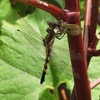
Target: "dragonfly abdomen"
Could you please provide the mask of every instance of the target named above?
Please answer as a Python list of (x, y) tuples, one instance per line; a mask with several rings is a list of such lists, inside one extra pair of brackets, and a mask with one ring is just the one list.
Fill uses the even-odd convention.
[(45, 77), (46, 73), (47, 65), (49, 62), (50, 55), (52, 50), (51, 49), (52, 46), (54, 42), (55, 36), (55, 34), (53, 30), (48, 28), (48, 32), (47, 30), (48, 33), (44, 39), (43, 38), (44, 45), (46, 49), (46, 56), (45, 60), (44, 67), (42, 74), (41, 81), (40, 82), (41, 84), (45, 81)]
[(50, 54), (47, 54), (45, 59), (44, 68), (42, 74), (40, 83), (42, 84), (45, 80), (45, 78), (47, 66), (49, 62)]

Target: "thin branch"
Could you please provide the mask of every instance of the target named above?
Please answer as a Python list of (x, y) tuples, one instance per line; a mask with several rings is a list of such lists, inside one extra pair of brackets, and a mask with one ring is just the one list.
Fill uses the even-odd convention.
[(95, 88), (96, 86), (100, 84), (100, 78), (97, 79), (93, 82), (90, 84), (91, 89)]
[(95, 37), (97, 24), (98, 18), (98, 2), (100, 1), (96, 0), (92, 0), (91, 16), (90, 25), (89, 39), (89, 47), (94, 38)]
[(100, 56), (100, 49), (98, 50), (93, 49), (89, 48), (88, 49), (88, 55), (92, 57), (95, 56), (95, 57)]
[(94, 56), (99, 56), (100, 54), (99, 55), (100, 51), (95, 49), (97, 48), (96, 47), (100, 39), (99, 40), (100, 36), (99, 34), (95, 36), (94, 37), (94, 38), (92, 42), (91, 41), (90, 46), (87, 51), (88, 51), (87, 60), (87, 64), (88, 66), (91, 60), (91, 57)]
[[(91, 9), (90, 23), (89, 26), (90, 28), (89, 29), (88, 42), (88, 48), (90, 48), (92, 49), (91, 47), (93, 47), (93, 50), (94, 48), (95, 50), (98, 42), (98, 39), (95, 37), (97, 24), (98, 19), (97, 21), (98, 17), (98, 0), (94, 1), (96, 0), (92, 0)], [(87, 59), (87, 64), (88, 66), (91, 60), (91, 55), (90, 58), (88, 54)]]
[(88, 48), (95, 49), (99, 41), (99, 35), (95, 35), (97, 36), (94, 36), (94, 38), (92, 42), (91, 44), (90, 42), (90, 47)]
[(58, 86), (59, 99), (62, 100), (70, 100), (70, 90), (66, 88), (66, 84), (65, 83), (61, 83), (63, 84), (60, 84), (59, 88)]
[(90, 24), (91, 10), (92, 4), (92, 0), (87, 0), (86, 3), (86, 8), (85, 6), (86, 11), (85, 12), (85, 16), (84, 29), (83, 38), (84, 44), (84, 48), (85, 58), (87, 61), (87, 53), (88, 45), (89, 37), (88, 39), (89, 35)]
[(86, 5), (86, 11), (85, 18), (84, 33), (84, 46), (85, 58), (87, 61), (87, 65), (89, 65), (91, 59), (91, 55), (90, 58), (88, 54), (87, 55), (88, 48), (92, 48), (90, 49), (95, 48), (96, 48), (98, 41), (98, 40), (95, 35), (96, 33), (97, 20), (98, 16), (98, 0), (94, 1), (96, 0), (87, 0)]

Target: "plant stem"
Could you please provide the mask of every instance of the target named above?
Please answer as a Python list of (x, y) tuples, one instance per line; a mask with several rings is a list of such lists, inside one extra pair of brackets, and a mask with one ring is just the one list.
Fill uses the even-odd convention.
[(57, 19), (59, 20), (60, 19), (64, 19), (65, 15), (66, 15), (66, 19), (68, 20), (69, 18), (66, 14), (66, 12), (65, 12), (61, 9), (51, 4), (38, 0), (15, 0), (18, 2), (30, 5), (41, 9), (45, 11), (50, 13), (52, 15)]
[[(74, 55), (70, 53), (71, 57), (71, 59), (73, 71), (75, 86), (73, 91), (75, 91), (72, 93), (75, 93), (74, 97), (76, 94), (76, 98), (74, 98), (72, 97), (73, 100), (77, 99), (78, 100), (91, 100), (91, 94), (90, 87), (88, 79), (87, 70), (87, 66), (84, 53), (84, 49), (82, 37), (82, 36), (81, 32), (80, 35), (76, 36), (68, 36), (68, 42), (69, 40), (68, 44), (69, 42), (69, 48), (76, 51), (76, 52), (81, 54), (83, 58), (84, 59), (73, 59), (74, 57)], [(76, 13), (80, 11), (79, 2), (79, 0), (72, 0), (74, 1), (70, 0), (66, 0), (66, 8), (67, 8), (71, 11), (77, 12)], [(73, 22), (74, 23), (75, 23), (79, 25), (80, 24), (80, 20), (78, 16), (78, 19)]]
[(98, 41), (98, 40), (95, 35), (96, 33), (96, 29), (98, 18), (98, 0), (94, 1), (96, 0), (87, 0), (86, 5), (86, 12), (85, 19), (84, 34), (84, 44), (85, 58), (87, 60), (87, 64), (88, 66), (91, 60), (91, 57), (93, 56), (87, 55), (87, 52), (88, 48), (95, 49), (96, 49), (96, 48)]
[(93, 82), (92, 82), (90, 86), (91, 88), (92, 89), (96, 87), (96, 86), (100, 84), (100, 78), (97, 79)]
[(86, 8), (84, 9), (86, 9), (85, 13), (85, 17), (84, 28), (84, 32), (83, 36), (84, 34), (83, 38), (84, 42), (84, 46), (85, 58), (87, 61), (87, 56), (88, 44), (89, 39), (88, 41), (89, 38), (87, 37), (89, 37), (89, 33), (90, 23), (91, 9), (92, 4), (92, 0), (87, 0), (86, 4)]

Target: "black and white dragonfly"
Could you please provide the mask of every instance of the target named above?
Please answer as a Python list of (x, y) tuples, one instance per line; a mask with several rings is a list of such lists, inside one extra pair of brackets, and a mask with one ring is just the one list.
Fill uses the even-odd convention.
[[(27, 46), (29, 46), (29, 49), (34, 49), (32, 48), (36, 46), (33, 45), (37, 45), (37, 48), (35, 50), (37, 49), (37, 52), (39, 48), (40, 49), (44, 47), (45, 49), (45, 55), (44, 66), (40, 82), (42, 84), (45, 80), (46, 70), (50, 59), (53, 59), (50, 57), (55, 56), (56, 62), (57, 63), (58, 63), (62, 64), (62, 68), (63, 70), (64, 66), (69, 66), (67, 63), (67, 59), (69, 61), (68, 59), (70, 58), (69, 55), (66, 54), (66, 58), (67, 56), (69, 57), (67, 58), (66, 59), (66, 63), (63, 59), (63, 57), (61, 58), (57, 57), (57, 54), (52, 50), (56, 50), (54, 48), (60, 49), (61, 51), (61, 53), (66, 51), (69, 52), (68, 49), (63, 48), (60, 46), (56, 46), (55, 44), (55, 40), (59, 40), (59, 42), (62, 40), (66, 33), (71, 34), (77, 35), (78, 34), (81, 32), (81, 28), (77, 25), (73, 24), (69, 24), (66, 22), (61, 21), (55, 22), (47, 21), (48, 26), (49, 26), (46, 31), (47, 33), (47, 34), (44, 39), (38, 34), (39, 33), (35, 31), (34, 27), (33, 27), (23, 18), (21, 18), (20, 21), (22, 25), (23, 28), (22, 29), (20, 28), (17, 29), (17, 33), (19, 36), (23, 36), (24, 40), (23, 38), (22, 40), (24, 44), (26, 40), (30, 41), (31, 46), (26, 43)], [(72, 59), (82, 59), (82, 56), (78, 53), (77, 53), (73, 50), (70, 51), (76, 56)], [(69, 68), (65, 68), (64, 70), (71, 69), (70, 67)], [(77, 58), (77, 57), (78, 54), (78, 57), (81, 57), (79, 58)]]

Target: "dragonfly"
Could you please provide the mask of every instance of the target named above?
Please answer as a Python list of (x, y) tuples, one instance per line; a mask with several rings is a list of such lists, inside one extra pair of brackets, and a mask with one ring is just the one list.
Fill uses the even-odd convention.
[[(43, 40), (41, 37), (29, 23), (23, 18), (21, 19), (21, 23), (23, 27), (26, 31), (27, 32), (24, 32), (20, 29), (17, 29), (17, 33), (20, 35), (24, 36), (26, 39), (31, 40), (32, 44), (35, 44), (32, 42), (35, 42), (38, 46), (38, 44), (42, 44), (45, 48), (45, 55), (46, 55), (44, 63), (44, 67), (42, 73), (42, 75), (40, 81), (41, 85), (45, 80), (46, 70), (48, 66), (49, 61), (51, 57), (51, 53), (55, 54), (56, 55), (55, 51), (54, 53), (52, 49), (54, 44), (55, 39), (61, 40), (67, 32), (68, 33), (70, 34), (73, 33), (74, 30), (75, 35), (80, 33), (81, 32), (81, 28), (77, 25), (71, 24), (66, 23), (68, 22), (64, 22), (61, 20), (57, 22), (49, 21), (47, 21), (48, 26), (49, 26), (46, 31), (47, 33), (47, 34)], [(74, 51), (72, 50), (70, 51), (76, 55), (75, 58), (76, 60), (77, 56), (78, 55), (80, 55), (80, 58), (77, 59), (82, 59), (82, 56), (79, 54), (78, 54)], [(39, 38), (38, 39), (33, 36), (33, 37), (29, 35), (27, 33), (30, 29), (31, 35), (33, 34), (31, 33), (35, 33), (33, 35), (35, 35)]]

